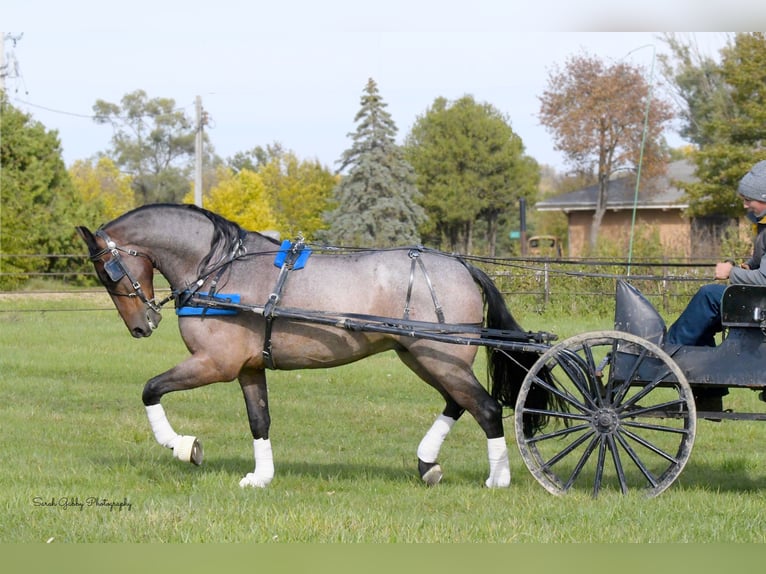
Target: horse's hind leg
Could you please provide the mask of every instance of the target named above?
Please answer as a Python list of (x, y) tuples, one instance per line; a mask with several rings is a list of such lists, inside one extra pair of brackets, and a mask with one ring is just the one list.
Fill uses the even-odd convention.
[(419, 444), (417, 451), (419, 473), (423, 481), (429, 486), (433, 486), (439, 483), (443, 476), (442, 468), (437, 461), (441, 447), (455, 423), (465, 410), (448, 397), (446, 407), (427, 432)]
[(239, 379), (246, 405), (248, 417), (253, 438), (253, 444), (255, 463), (254, 471), (246, 475), (239, 483), (241, 487), (250, 486), (264, 488), (271, 482), (274, 476), (274, 469), (272, 449), (269, 437), (270, 419), (268, 400), (268, 394), (265, 371), (261, 370), (245, 370), (240, 375)]
[(422, 479), (428, 484), (435, 484), (441, 480), (441, 468), (436, 461), (441, 446), (455, 422), (465, 410), (469, 411), (484, 431), (487, 438), (488, 456), (490, 471), (485, 483), (486, 487), (507, 487), (510, 483), (510, 467), (502, 420), (502, 406), (493, 399), (476, 378), (470, 366), (473, 358), (472, 350), (463, 349), (467, 356), (460, 358), (460, 351), (445, 354), (443, 348), (428, 347), (424, 341), (411, 345), (408, 351), (400, 351), (399, 355), (403, 362), (421, 378), (440, 392), (445, 398), (447, 406), (423, 438), (418, 449), (419, 468)]

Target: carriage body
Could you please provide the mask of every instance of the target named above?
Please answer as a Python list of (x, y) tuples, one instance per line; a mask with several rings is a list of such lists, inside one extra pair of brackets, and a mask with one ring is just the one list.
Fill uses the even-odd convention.
[[(717, 347), (707, 347), (666, 344), (665, 339), (666, 328), (663, 319), (647, 299), (636, 289), (625, 281), (619, 281), (616, 289), (615, 306), (615, 330), (628, 332), (642, 337), (662, 347), (681, 369), (692, 389), (717, 387), (761, 389), (766, 387), (766, 378), (763, 373), (763, 361), (766, 356), (766, 286), (744, 285), (731, 285), (726, 288), (721, 305), (722, 325), (725, 330), (725, 337)], [(653, 379), (651, 367), (639, 378), (644, 381)]]

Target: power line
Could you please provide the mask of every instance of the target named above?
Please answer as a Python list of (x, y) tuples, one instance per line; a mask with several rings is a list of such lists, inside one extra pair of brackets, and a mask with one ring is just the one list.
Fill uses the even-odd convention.
[[(83, 114), (74, 112), (70, 112), (49, 107), (34, 103), (15, 97), (10, 97), (13, 101), (35, 108), (44, 110), (53, 113), (86, 119), (95, 120), (98, 116), (91, 114)], [(176, 112), (181, 111), (185, 112), (194, 103), (186, 106), (176, 108), (172, 111)], [(118, 120), (127, 121), (134, 119), (126, 116), (115, 116)]]
[(97, 116), (83, 114), (72, 112), (65, 111), (52, 108), (33, 103), (16, 97), (12, 97), (11, 99), (19, 103), (35, 108), (44, 110), (49, 112), (76, 117), (93, 120)]

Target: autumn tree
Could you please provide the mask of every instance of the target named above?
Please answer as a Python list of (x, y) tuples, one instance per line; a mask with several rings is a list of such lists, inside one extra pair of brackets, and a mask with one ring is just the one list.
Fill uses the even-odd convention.
[[(255, 231), (278, 231), (279, 223), (268, 192), (261, 176), (257, 173), (248, 169), (243, 169), (237, 172), (225, 166), (217, 166), (215, 178), (218, 183), (204, 194), (202, 200), (202, 207), (215, 212), (237, 223), (247, 229)], [(191, 189), (183, 199), (184, 203), (194, 203), (194, 193)]]
[(411, 165), (407, 162), (401, 149), (395, 142), (397, 128), (389, 113), (374, 81), (369, 79), (361, 99), (361, 107), (354, 120), (357, 124), (357, 130), (349, 135), (353, 141), (351, 147), (344, 151), (339, 161), (339, 172), (348, 171), (334, 190), (333, 198), (336, 208), (327, 214), (327, 220), (330, 226), (328, 237), (331, 241), (359, 246), (382, 247), (404, 244), (415, 244), (421, 242), (418, 228), (426, 219), (424, 211), (418, 203), (420, 194), (415, 184), (415, 174)]
[[(698, 61), (685, 58), (692, 48), (682, 44), (675, 47), (675, 83), (677, 91), (685, 94), (687, 121), (699, 147), (692, 155), (699, 181), (682, 184), (689, 200), (689, 214), (696, 216), (712, 214), (736, 216), (743, 214), (742, 204), (737, 195), (738, 182), (754, 163), (766, 158), (766, 33), (737, 33), (732, 42), (721, 50), (721, 63), (716, 65), (709, 59)], [(716, 84), (708, 93), (700, 90), (684, 90), (689, 77), (704, 78)]]
[(227, 161), (234, 170), (248, 169), (259, 174), (263, 181), (279, 224), (279, 232), (294, 237), (301, 233), (306, 239), (315, 239), (320, 232), (329, 226), (322, 215), (332, 208), (332, 193), (340, 178), (317, 160), (302, 160), (292, 151), (286, 149), (278, 142), (265, 147), (257, 146), (251, 150), (238, 153)]
[(192, 160), (194, 156), (196, 126), (182, 109), (178, 109), (174, 100), (169, 98), (159, 98), (149, 99), (145, 91), (137, 90), (124, 96), (119, 105), (99, 99), (93, 107), (96, 123), (111, 125), (114, 131), (112, 138), (112, 147), (108, 154), (121, 170), (131, 175), (139, 204), (167, 201), (178, 202), (186, 194), (192, 170)]
[(516, 212), (519, 198), (533, 198), (539, 182), (538, 164), (525, 154), (521, 139), (511, 128), (508, 118), (488, 103), (477, 103), (472, 96), (466, 96), (452, 103), (444, 98), (437, 98), (424, 115), (418, 117), (406, 141), (407, 156), (417, 173), (417, 184), (423, 195), (422, 201), (431, 222), (429, 237), (437, 243), (446, 242), (451, 250), (469, 253), (473, 251), (474, 227), (477, 221), (485, 222), (487, 250), (494, 257), (499, 224), (511, 212)]
[(97, 160), (76, 160), (69, 169), (70, 178), (75, 188), (85, 202), (92, 206), (101, 216), (100, 221), (105, 222), (113, 219), (136, 206), (135, 195), (130, 176), (121, 173), (112, 160), (106, 157), (102, 157)]
[(594, 173), (600, 187), (591, 229), (590, 246), (594, 249), (605, 210), (609, 180), (620, 170), (629, 170), (646, 180), (665, 171), (667, 160), (667, 151), (662, 133), (673, 115), (671, 106), (654, 92), (641, 68), (622, 61), (609, 64), (593, 56), (581, 54), (569, 58), (563, 69), (556, 67), (549, 74), (547, 86), (541, 98), (539, 120), (553, 135), (555, 149), (563, 152), (567, 162), (580, 171)]

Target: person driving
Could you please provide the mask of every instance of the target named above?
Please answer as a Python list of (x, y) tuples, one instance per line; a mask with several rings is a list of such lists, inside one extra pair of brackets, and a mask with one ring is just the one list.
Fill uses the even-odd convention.
[[(740, 181), (738, 187), (738, 193), (748, 214), (748, 218), (755, 224), (757, 234), (755, 238), (751, 257), (738, 267), (732, 260), (716, 263), (715, 279), (735, 284), (766, 285), (766, 263), (762, 264), (762, 258), (766, 249), (766, 160), (756, 163)], [(722, 331), (721, 318), (721, 303), (726, 285), (725, 283), (717, 283), (702, 286), (693, 297), (683, 312), (668, 330), (665, 341), (669, 344), (700, 346), (715, 346), (715, 335)], [(695, 396), (699, 410), (722, 410), (722, 397), (729, 392), (724, 388), (697, 389)]]

